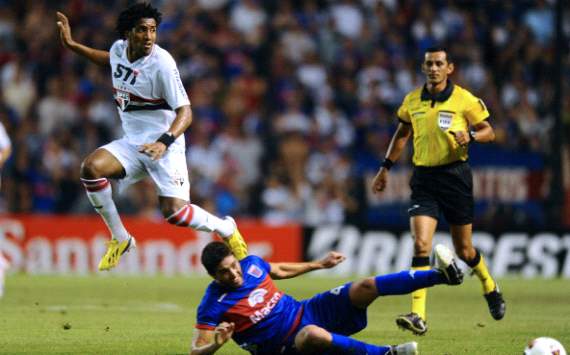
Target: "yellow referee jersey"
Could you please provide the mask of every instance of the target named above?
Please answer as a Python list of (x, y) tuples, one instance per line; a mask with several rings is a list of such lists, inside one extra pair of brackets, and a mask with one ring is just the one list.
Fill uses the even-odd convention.
[(412, 124), (414, 149), (413, 160), (414, 165), (429, 167), (444, 165), (461, 160), (466, 161), (468, 157), (467, 146), (459, 146), (454, 139), (451, 132), (460, 131), (468, 132), (470, 126), (476, 125), (484, 120), (490, 115), (482, 100), (476, 97), (468, 91), (448, 81), (446, 88), (440, 93), (433, 95), (429, 93), (425, 87), (420, 87), (410, 92), (405, 98), (397, 113), (399, 120), (406, 124)]

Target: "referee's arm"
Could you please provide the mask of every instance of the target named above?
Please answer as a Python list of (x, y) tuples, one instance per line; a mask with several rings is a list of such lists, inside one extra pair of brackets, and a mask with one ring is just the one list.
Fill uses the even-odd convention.
[(398, 126), (396, 131), (393, 136), (387, 151), (385, 161), (380, 167), (372, 183), (372, 188), (373, 192), (379, 192), (383, 191), (387, 183), (387, 173), (391, 165), (385, 163), (388, 162), (394, 164), (399, 158), (412, 132), (412, 126), (408, 123), (404, 123), (401, 121)]
[(470, 133), (463, 131), (452, 132), (453, 135), (457, 143), (462, 146), (465, 146), (471, 142), (483, 143), (487, 143), (491, 142), (495, 140), (495, 134), (493, 129), (489, 122), (486, 120), (481, 122), (474, 125)]
[(494, 130), (490, 124), (487, 120), (486, 120), (479, 123), (474, 126), (474, 132), (473, 137), (476, 142), (481, 143), (487, 143), (495, 141), (495, 134)]

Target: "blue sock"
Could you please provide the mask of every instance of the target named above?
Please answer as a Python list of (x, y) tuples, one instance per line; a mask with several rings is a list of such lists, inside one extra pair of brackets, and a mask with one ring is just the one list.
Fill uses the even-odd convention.
[(342, 354), (361, 355), (383, 355), (387, 354), (390, 350), (390, 346), (377, 346), (369, 344), (356, 340), (352, 338), (337, 334), (331, 332), (332, 338), (332, 347), (336, 350), (342, 351)]
[(418, 289), (420, 289), (446, 283), (445, 276), (438, 270), (417, 271), (411, 270), (409, 271), (402, 271), (398, 273), (376, 276), (375, 281), (379, 296), (408, 294)]

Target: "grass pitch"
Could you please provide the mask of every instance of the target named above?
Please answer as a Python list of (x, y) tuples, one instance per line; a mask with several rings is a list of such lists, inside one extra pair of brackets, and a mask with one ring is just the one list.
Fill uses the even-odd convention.
[[(195, 311), (209, 278), (157, 277), (76, 277), (11, 275), (7, 277), (6, 294), (0, 301), (0, 354), (187, 354), (195, 320)], [(477, 280), (469, 277), (461, 287), (438, 286), (428, 291), (428, 319), (429, 331), (426, 336), (417, 337), (397, 329), (394, 322), (394, 316), (410, 311), (410, 296), (396, 296), (379, 298), (369, 309), (369, 327), (355, 337), (368, 342), (382, 344), (394, 344), (413, 340), (418, 341), (421, 354), (447, 355), (514, 354), (520, 355), (527, 341), (537, 336), (549, 336), (558, 339), (570, 351), (570, 280), (530, 280), (514, 279), (502, 280), (501, 285), (507, 301), (507, 316), (499, 323), (490, 317)], [(278, 287), (299, 299), (306, 298), (344, 283), (345, 279), (303, 277), (278, 282)], [(247, 354), (232, 342), (221, 349), (218, 354)]]

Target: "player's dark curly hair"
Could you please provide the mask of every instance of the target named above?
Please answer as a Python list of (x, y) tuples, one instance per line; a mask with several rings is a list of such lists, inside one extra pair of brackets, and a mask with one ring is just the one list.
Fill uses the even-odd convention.
[(201, 261), (203, 265), (207, 271), (211, 276), (215, 275), (217, 268), (223, 259), (232, 254), (231, 250), (227, 245), (222, 242), (217, 241), (213, 241), (206, 245), (202, 252), (201, 257)]
[(116, 31), (120, 38), (126, 38), (126, 33), (135, 27), (139, 20), (145, 18), (151, 18), (155, 19), (157, 26), (160, 25), (162, 18), (162, 14), (155, 8), (150, 5), (150, 3), (143, 2), (141, 3), (137, 3), (129, 7), (125, 10), (120, 13), (118, 19), (117, 18)]

